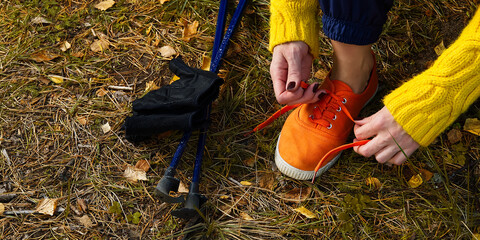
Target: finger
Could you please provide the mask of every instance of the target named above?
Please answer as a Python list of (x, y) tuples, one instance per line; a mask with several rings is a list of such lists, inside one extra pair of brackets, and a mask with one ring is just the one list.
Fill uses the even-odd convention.
[(392, 146), (388, 146), (375, 153), (375, 157), (378, 162), (380, 163), (384, 163), (389, 162), (400, 150), (397, 148)]
[(294, 92), (295, 91), (300, 87), (300, 81), (305, 80), (307, 79), (302, 79), (303, 74), (302, 73), (302, 53), (298, 51), (295, 51), (290, 54), (284, 56), (286, 60), (288, 65), (288, 69), (286, 85), (286, 90)]
[(284, 104), (291, 105), (295, 104), (300, 103), (299, 99), (303, 97), (304, 91), (302, 88), (298, 88), (297, 90), (293, 92), (289, 91), (285, 91), (280, 94), (276, 96), (277, 100), (280, 104)]
[(407, 159), (403, 153), (402, 152), (398, 152), (397, 154), (393, 156), (390, 160), (385, 163), (388, 164), (392, 165), (392, 164), (396, 165), (400, 165), (404, 163)]
[(364, 145), (356, 147), (354, 147), (354, 151), (361, 155), (365, 157), (370, 157), (374, 155), (386, 146), (386, 143), (379, 137), (374, 137), (374, 138)]
[(354, 133), (356, 138), (360, 140), (368, 139), (369, 138), (377, 135), (378, 133), (379, 128), (373, 119), (362, 119), (366, 121), (355, 121), (356, 125), (359, 122), (358, 126), (354, 128)]
[(317, 83), (314, 84), (312, 84), (302, 92), (302, 96), (299, 98), (293, 101), (289, 102), (290, 105), (296, 104), (300, 104), (313, 103), (317, 101), (318, 101), (318, 96), (326, 91), (322, 89), (318, 90), (319, 84)]

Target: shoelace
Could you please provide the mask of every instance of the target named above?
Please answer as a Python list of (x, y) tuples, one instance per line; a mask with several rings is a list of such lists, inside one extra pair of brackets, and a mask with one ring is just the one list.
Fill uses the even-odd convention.
[[(313, 114), (309, 116), (311, 120), (327, 128), (328, 129), (332, 129), (332, 124), (324, 118), (335, 120), (337, 116), (333, 111), (341, 112), (343, 109), (343, 111), (351, 121), (355, 121), (346, 107), (342, 108), (342, 107), (339, 103), (345, 104), (347, 100), (336, 95), (330, 91), (324, 89), (326, 96), (323, 97), (330, 97), (333, 101), (329, 99), (326, 100), (326, 106), (321, 110), (318, 106), (314, 106)], [(314, 175), (312, 179), (312, 183), (314, 183), (316, 175), (321, 166), (325, 160), (334, 154), (349, 148), (363, 145), (369, 142), (371, 140), (362, 140), (355, 142), (351, 143), (342, 145), (331, 150), (324, 155), (320, 160), (315, 168)], [(279, 110), (273, 114), (266, 120), (258, 125), (253, 130), (246, 134), (247, 135), (260, 130), (264, 128), (269, 125), (285, 113), (302, 105), (303, 104), (297, 104), (293, 105), (288, 105), (283, 107)], [(310, 85), (302, 81), (300, 86), (304, 89), (308, 88)]]

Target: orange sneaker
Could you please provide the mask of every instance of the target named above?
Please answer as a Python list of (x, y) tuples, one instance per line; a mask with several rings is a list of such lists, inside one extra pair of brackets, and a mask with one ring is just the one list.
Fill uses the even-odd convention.
[(324, 89), (328, 92), (320, 96), (320, 100), (316, 103), (300, 105), (290, 114), (285, 123), (278, 139), (275, 154), (275, 162), (279, 170), (286, 175), (293, 178), (301, 180), (313, 179), (329, 169), (338, 159), (341, 153), (331, 156), (324, 160), (317, 172), (315, 171), (320, 159), (331, 150), (345, 143), (354, 125), (353, 119), (357, 117), (360, 111), (373, 97), (377, 91), (378, 83), (378, 77), (376, 73), (376, 64), (374, 60), (374, 64), (367, 87), (361, 94), (355, 94), (348, 85), (338, 80), (331, 80), (329, 74), (322, 85), (319, 89)]

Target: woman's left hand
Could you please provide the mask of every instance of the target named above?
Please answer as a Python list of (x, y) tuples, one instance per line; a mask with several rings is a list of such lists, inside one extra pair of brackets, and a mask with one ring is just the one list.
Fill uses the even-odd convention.
[[(375, 155), (376, 160), (380, 163), (384, 163), (388, 165), (399, 165), (405, 162), (408, 158), (404, 155), (410, 156), (420, 145), (407, 133), (403, 129), (395, 120), (386, 107), (383, 107), (382, 109), (373, 115), (364, 119), (355, 121), (354, 131), (356, 138), (354, 141), (363, 140), (373, 137), (373, 139), (365, 145), (354, 147), (354, 151), (361, 155), (368, 157)], [(405, 153), (405, 155), (399, 147), (399, 146), (402, 148)]]

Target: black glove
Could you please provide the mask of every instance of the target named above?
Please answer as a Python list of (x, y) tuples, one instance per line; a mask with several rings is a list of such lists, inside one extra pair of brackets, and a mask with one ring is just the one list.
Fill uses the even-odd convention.
[(170, 61), (169, 67), (172, 72), (180, 78), (180, 79), (172, 83), (157, 90), (152, 91), (148, 93), (142, 98), (134, 101), (132, 106), (134, 111), (143, 114), (166, 113), (178, 112), (182, 113), (195, 111), (202, 107), (206, 106), (212, 102), (218, 97), (220, 84), (223, 84), (223, 79), (219, 78), (215, 73), (194, 68), (189, 68), (180, 58), (176, 58)]
[(176, 58), (170, 61), (169, 67), (171, 71), (177, 75), (180, 79), (171, 84), (147, 93), (144, 97), (133, 102), (133, 116), (125, 118), (124, 127), (127, 139), (131, 141), (137, 141), (142, 140), (150, 136), (170, 130), (183, 130), (188, 131), (208, 126), (209, 121), (207, 112), (210, 104), (218, 97), (220, 85), (224, 82), (215, 73), (194, 68), (189, 68), (180, 58)]

